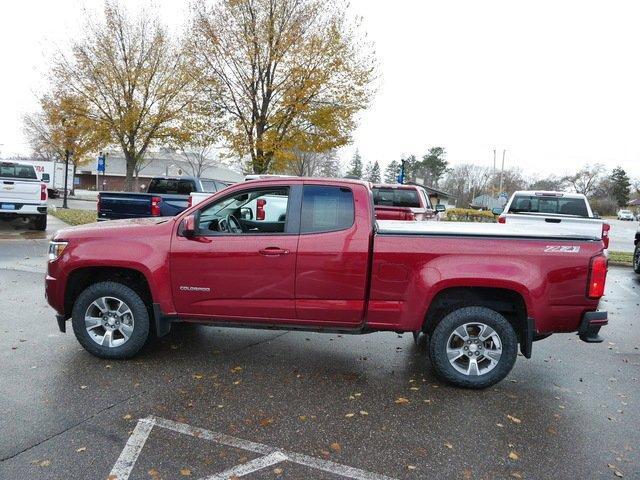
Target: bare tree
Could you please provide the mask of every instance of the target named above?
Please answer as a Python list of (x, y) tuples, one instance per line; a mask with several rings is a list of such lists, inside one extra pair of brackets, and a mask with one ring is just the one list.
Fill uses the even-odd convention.
[(335, 177), (339, 176), (339, 164), (337, 160), (335, 151), (330, 151), (326, 152), (296, 152), (292, 160), (284, 171), (289, 174), (308, 177), (319, 176)]
[(604, 165), (600, 164), (596, 164), (594, 165), (587, 165), (577, 172), (575, 174), (566, 176), (563, 179), (574, 191), (588, 196), (593, 193), (596, 188), (601, 177), (605, 171)]

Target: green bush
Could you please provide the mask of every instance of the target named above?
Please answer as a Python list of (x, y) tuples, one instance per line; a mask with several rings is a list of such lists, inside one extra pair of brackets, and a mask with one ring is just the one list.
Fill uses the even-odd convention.
[(496, 223), (496, 216), (491, 211), (459, 208), (456, 208), (447, 210), (444, 220), (448, 221), (465, 222), (471, 222)]

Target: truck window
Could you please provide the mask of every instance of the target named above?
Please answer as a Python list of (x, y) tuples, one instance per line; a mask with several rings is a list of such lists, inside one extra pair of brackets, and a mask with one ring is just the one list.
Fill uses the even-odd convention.
[(164, 194), (172, 194), (187, 195), (196, 190), (195, 182), (193, 180), (179, 179), (165, 179), (157, 178), (151, 180), (148, 190), (148, 193)]
[(24, 179), (37, 180), (37, 175), (33, 166), (10, 163), (0, 163), (0, 177), (9, 178)]
[(217, 201), (209, 205), (200, 212), (198, 220), (199, 230), (205, 235), (228, 234), (249, 234), (284, 233), (287, 219), (289, 192), (288, 187), (275, 187), (277, 188), (243, 191)]
[(577, 216), (586, 218), (590, 217), (584, 200), (580, 198), (568, 198), (544, 196), (517, 195), (513, 200), (508, 213), (530, 213), (553, 214)]
[(353, 192), (349, 189), (341, 187), (308, 185), (303, 188), (303, 199), (301, 215), (301, 233), (314, 233), (335, 231), (346, 229), (352, 226), (354, 222), (355, 214)]
[(418, 193), (416, 189), (373, 188), (374, 205), (416, 208), (420, 208), (420, 202), (418, 197)]
[(202, 187), (204, 192), (211, 193), (216, 192), (220, 189), (217, 186), (217, 182), (216, 182), (212, 180), (201, 180)]

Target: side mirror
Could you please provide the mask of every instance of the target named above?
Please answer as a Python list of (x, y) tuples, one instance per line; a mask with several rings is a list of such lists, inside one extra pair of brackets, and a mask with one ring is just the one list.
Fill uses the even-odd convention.
[(435, 211), (440, 213), (441, 212), (445, 212), (446, 210), (446, 209), (445, 205), (441, 204), (437, 204), (435, 207)]
[(503, 212), (503, 208), (499, 207), (496, 207), (491, 210), (494, 215), (498, 216), (502, 214)]
[(42, 176), (41, 181), (45, 183), (49, 183), (50, 181), (50, 177), (49, 173), (43, 173)]
[(197, 232), (195, 216), (193, 215), (187, 215), (182, 221), (179, 231), (180, 235), (186, 238), (193, 238), (196, 236)]
[(240, 215), (243, 220), (253, 220), (253, 213), (251, 209), (247, 207), (243, 207), (240, 211)]

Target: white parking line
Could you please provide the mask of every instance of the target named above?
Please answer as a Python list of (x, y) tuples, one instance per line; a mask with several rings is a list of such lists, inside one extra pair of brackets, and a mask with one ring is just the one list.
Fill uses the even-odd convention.
[(215, 443), (261, 454), (263, 456), (243, 464), (238, 465), (219, 473), (202, 480), (224, 480), (234, 477), (240, 477), (281, 462), (287, 461), (337, 475), (346, 478), (357, 480), (394, 480), (393, 478), (305, 455), (293, 452), (283, 451), (270, 446), (234, 437), (220, 433), (157, 417), (150, 416), (139, 421), (120, 456), (109, 475), (109, 480), (128, 480), (137, 459), (154, 425), (163, 428), (179, 433), (210, 441)]
[(109, 478), (118, 479), (128, 479), (135, 463), (155, 423), (155, 419), (152, 417), (139, 420), (133, 432), (126, 445), (111, 471)]
[(241, 477), (254, 472), (287, 460), (287, 458), (282, 452), (274, 452), (274, 453), (264, 456), (240, 465), (237, 465), (223, 472), (207, 478), (204, 480), (226, 480), (235, 477)]

